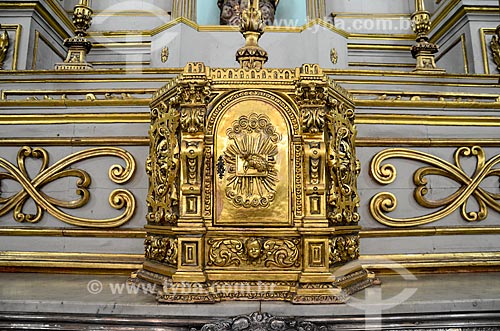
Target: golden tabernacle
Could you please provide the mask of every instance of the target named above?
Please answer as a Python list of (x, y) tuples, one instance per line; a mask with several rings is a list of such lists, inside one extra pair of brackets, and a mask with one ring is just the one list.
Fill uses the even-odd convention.
[(356, 185), (360, 167), (355, 150), (354, 106), (350, 94), (325, 75), (317, 64), (306, 64), (294, 69), (263, 69), (269, 55), (257, 43), (264, 29), (257, 0), (242, 13), (241, 29), (247, 43), (235, 54), (242, 68), (210, 68), (201, 63), (188, 63), (181, 75), (155, 93), (151, 106), (150, 151), (146, 166), (149, 184), (144, 266), (133, 277), (134, 281), (161, 285), (156, 294), (159, 302), (216, 302), (222, 300), (286, 300), (295, 303), (343, 303), (354, 292), (373, 284), (375, 277), (356, 262), (359, 255), (359, 198)]

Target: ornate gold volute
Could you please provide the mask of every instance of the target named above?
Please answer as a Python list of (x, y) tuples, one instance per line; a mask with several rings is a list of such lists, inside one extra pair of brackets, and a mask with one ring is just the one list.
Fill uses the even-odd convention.
[[(359, 255), (358, 196), (356, 188), (359, 165), (355, 151), (354, 107), (351, 96), (322, 72), (318, 64), (307, 64), (295, 69), (269, 69), (251, 65), (261, 61), (251, 53), (247, 53), (253, 59), (240, 69), (208, 68), (202, 63), (188, 63), (182, 74), (155, 93), (151, 105), (150, 152), (146, 167), (149, 178), (148, 208), (145, 247), (145, 263), (134, 279), (162, 285), (156, 294), (159, 302), (213, 302), (238, 299), (286, 300), (298, 303), (338, 303), (347, 300), (348, 294), (372, 284), (375, 278), (356, 262)], [(255, 17), (255, 8), (250, 7), (250, 18)]]

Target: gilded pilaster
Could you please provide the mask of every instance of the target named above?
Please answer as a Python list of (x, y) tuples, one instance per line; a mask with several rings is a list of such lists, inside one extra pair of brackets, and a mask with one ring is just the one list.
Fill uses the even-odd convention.
[(312, 20), (315, 19), (324, 19), (326, 16), (326, 1), (324, 0), (307, 0), (307, 17)]
[(188, 19), (194, 22), (196, 22), (196, 1), (194, 0), (173, 0), (172, 3), (172, 19), (183, 17)]

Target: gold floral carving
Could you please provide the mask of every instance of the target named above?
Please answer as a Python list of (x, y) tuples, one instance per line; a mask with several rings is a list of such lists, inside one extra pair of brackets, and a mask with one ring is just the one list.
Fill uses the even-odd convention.
[[(109, 202), (112, 207), (118, 210), (125, 208), (124, 213), (114, 218), (104, 219), (88, 219), (70, 215), (59, 209), (79, 209), (88, 203), (90, 196), (89, 188), (91, 183), (91, 177), (86, 171), (69, 167), (76, 163), (87, 159), (106, 156), (117, 157), (125, 161), (126, 166), (114, 165), (109, 169), (109, 177), (114, 183), (121, 184), (126, 183), (133, 175), (136, 168), (135, 161), (132, 155), (120, 148), (108, 147), (93, 148), (74, 153), (49, 166), (49, 156), (46, 150), (39, 148), (32, 148), (24, 146), (18, 151), (17, 160), (17, 167), (4, 159), (0, 158), (0, 167), (7, 171), (0, 173), (0, 180), (10, 180), (18, 182), (22, 188), (19, 192), (6, 198), (0, 197), (0, 217), (12, 210), (15, 221), (35, 223), (41, 220), (45, 211), (61, 221), (72, 225), (84, 227), (117, 227), (129, 221), (135, 212), (135, 199), (131, 192), (121, 189), (114, 190), (109, 197)], [(59, 179), (73, 177), (78, 179), (76, 186), (76, 193), (80, 198), (70, 201), (65, 201), (49, 196), (41, 190), (44, 186)], [(32, 179), (28, 173), (26, 165), (29, 159), (41, 159), (41, 164), (38, 175)], [(25, 204), (30, 198), (36, 203), (36, 214), (24, 213)]]
[(179, 156), (180, 158), (179, 142), (177, 136), (177, 129), (179, 125), (179, 115), (178, 110), (173, 103), (161, 103), (158, 107), (151, 110), (151, 118), (150, 137), (151, 141), (150, 153), (146, 162), (146, 171), (149, 177), (149, 190), (147, 198), (148, 211), (147, 220), (152, 223), (161, 224), (176, 224), (179, 215), (178, 212), (179, 189), (177, 179), (179, 175)]
[(281, 268), (300, 267), (300, 252), (299, 248), (300, 242), (300, 238), (278, 239), (257, 238), (239, 239), (216, 239), (212, 238), (208, 240), (208, 265), (217, 267), (242, 266), (240, 265), (255, 266), (276, 267)]
[[(454, 156), (455, 165), (435, 156), (419, 151), (402, 148), (387, 149), (374, 156), (371, 163), (371, 174), (378, 183), (385, 185), (392, 183), (396, 177), (396, 168), (391, 164), (382, 164), (387, 160), (393, 158), (408, 159), (428, 164), (429, 166), (419, 168), (413, 175), (413, 180), (415, 185), (414, 196), (417, 203), (425, 208), (440, 209), (427, 215), (407, 218), (394, 218), (385, 214), (395, 210), (397, 206), (397, 199), (391, 192), (381, 192), (372, 197), (370, 204), (370, 211), (372, 215), (378, 222), (391, 227), (406, 227), (417, 226), (435, 222), (449, 215), (458, 209), (465, 220), (471, 222), (484, 220), (488, 215), (488, 207), (500, 213), (500, 195), (489, 192), (480, 186), (484, 179), (494, 176), (500, 176), (500, 168), (494, 168), (500, 161), (500, 155), (495, 156), (486, 162), (485, 152), (480, 146), (472, 147), (461, 147), (456, 150)], [(456, 191), (447, 197), (436, 200), (430, 200), (425, 196), (429, 191), (427, 176), (442, 176), (453, 180), (461, 186)], [(462, 166), (461, 160), (467, 158), (476, 158), (476, 166), (472, 176), (467, 175)], [(477, 201), (478, 211), (469, 211), (467, 205), (471, 196)]]
[(167, 237), (147, 236), (144, 242), (145, 248), (145, 257), (148, 259), (171, 265), (175, 267), (177, 266), (178, 252), (178, 242), (176, 238)]
[(226, 132), (230, 142), (224, 152), (224, 160), (227, 167), (227, 186), (225, 190), (226, 196), (236, 207), (253, 208), (261, 207), (266, 208), (275, 199), (277, 179), (276, 158), (278, 152), (277, 143), (281, 140), (281, 136), (266, 115), (253, 113), (248, 116), (244, 115), (239, 117)]
[(346, 262), (357, 259), (359, 256), (359, 235), (350, 235), (348, 236), (342, 236), (334, 237), (329, 239), (329, 264), (330, 266)]
[(354, 110), (343, 103), (334, 99), (330, 100), (331, 107), (329, 107), (330, 111), (326, 117), (326, 131), (328, 139), (327, 148), (327, 171), (329, 179), (328, 194), (328, 203), (329, 207), (328, 218), (332, 224), (336, 224), (357, 223), (360, 218), (358, 211), (359, 203), (359, 196), (357, 190), (357, 178), (360, 172), (360, 163), (356, 156), (354, 145), (357, 131), (354, 125)]
[[(325, 106), (326, 88), (327, 86), (324, 80), (305, 79), (298, 83), (296, 91), (297, 102), (300, 107), (302, 119), (302, 130), (306, 133), (317, 133), (322, 132), (325, 122), (325, 115), (326, 111)], [(310, 74), (314, 74), (313, 67)], [(307, 75), (309, 75), (308, 71)]]

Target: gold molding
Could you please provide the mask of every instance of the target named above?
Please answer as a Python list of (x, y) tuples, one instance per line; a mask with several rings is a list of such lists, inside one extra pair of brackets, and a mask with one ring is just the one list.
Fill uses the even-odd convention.
[[(468, 116), (445, 116), (423, 115), (410, 115), (388, 114), (361, 114), (356, 115), (356, 124), (367, 124), (390, 125), (394, 124), (397, 125), (417, 125), (440, 126), (470, 126), (493, 127), (500, 126), (500, 117), (486, 116), (476, 116), (472, 117)], [(386, 106), (389, 102), (382, 102), (380, 105)], [(357, 106), (362, 105), (363, 104), (356, 101)], [(371, 105), (373, 105), (374, 101), (372, 101)], [(400, 103), (404, 105), (408, 103)], [(415, 102), (416, 105), (420, 104)]]
[(404, 268), (411, 270), (412, 273), (419, 272), (447, 272), (452, 271), (472, 272), (476, 270), (497, 270), (500, 266), (500, 252), (463, 252), (459, 253), (441, 253), (419, 254), (398, 254), (376, 255), (362, 255), (359, 259), (362, 265), (371, 270), (377, 270), (377, 273), (395, 272), (399, 269)]
[(361, 238), (373, 238), (396, 237), (409, 237), (434, 236), (457, 235), (485, 235), (500, 234), (500, 227), (428, 227), (430, 228), (407, 229), (395, 229), (363, 228), (359, 233)]
[[(133, 95), (145, 95), (146, 97), (142, 99), (149, 102), (154, 91), (154, 89), (134, 88), (127, 88), (123, 89), (94, 89), (90, 91), (88, 90), (75, 89), (59, 90), (0, 90), (0, 100), (3, 101), (71, 101), (103, 101), (122, 100), (133, 101), (142, 100)], [(25, 97), (25, 100), (21, 99), (8, 99), (12, 96)], [(71, 99), (67, 96), (79, 96), (80, 98)], [(42, 99), (38, 99), (39, 96)]]
[(393, 106), (418, 107), (423, 106), (441, 108), (445, 107), (448, 108), (481, 108), (496, 109), (500, 108), (500, 98), (498, 94), (482, 93), (444, 92), (434, 92), (418, 91), (412, 92), (385, 90), (384, 91), (362, 90), (353, 90), (349, 90), (354, 97), (356, 105), (371, 106), (378, 106), (389, 107)]
[[(30, 114), (0, 115), (0, 125), (55, 124), (98, 123), (150, 123), (149, 114), (145, 113), (87, 113), (85, 114)], [(472, 126), (493, 127), (500, 126), (500, 117), (486, 116), (445, 116), (423, 115), (376, 114), (365, 114), (361, 113), (356, 116), (355, 124), (379, 124), (387, 125), (391, 124), (404, 125), (456, 126)], [(40, 101), (5, 102), (1, 102), (0, 105), (11, 104), (17, 104), (36, 105), (40, 107), (44, 105), (50, 105), (56, 100), (38, 100)], [(96, 105), (103, 105), (112, 104), (122, 100), (102, 100), (100, 101), (75, 101), (73, 105), (85, 105), (89, 104)], [(377, 103), (381, 106), (386, 106), (391, 103), (382, 101)], [(368, 100), (370, 105), (376, 104), (378, 101)], [(357, 100), (357, 106), (366, 104)], [(406, 105), (409, 103), (405, 102), (400, 105)], [(413, 102), (417, 106), (421, 103)], [(61, 105), (60, 100), (56, 104)], [(431, 102), (422, 104), (431, 104)]]
[[(0, 228), (0, 236), (15, 236), (60, 237), (80, 237), (103, 238), (144, 238), (146, 235), (146, 230), (142, 228), (101, 229), (83, 229), (61, 228), (44, 228), (22, 227), (16, 227), (12, 228)], [(362, 238), (406, 237), (437, 236), (460, 235), (485, 235), (500, 234), (500, 227), (428, 227), (430, 228), (407, 229), (393, 229), (363, 228), (359, 233)]]
[(392, 138), (358, 137), (356, 140), (356, 146), (361, 147), (383, 147), (398, 146), (427, 147), (446, 147), (469, 146), (479, 145), (485, 147), (500, 147), (500, 140), (495, 138), (474, 138), (470, 139), (464, 138), (449, 138), (445, 139), (437, 138)]
[(30, 138), (26, 137), (16, 138), (0, 138), (0, 146), (19, 146), (23, 145), (38, 146), (149, 146), (149, 137), (139, 137), (131, 136), (129, 137), (74, 137), (42, 138)]
[[(30, 271), (48, 273), (59, 273), (63, 271), (67, 273), (114, 274), (128, 274), (141, 268), (144, 258), (143, 254), (120, 254), (98, 253), (70, 253), (38, 252), (2, 251), (0, 255), (0, 271)], [(359, 260), (364, 267), (373, 270), (377, 270), (377, 273), (395, 272), (402, 267), (408, 269), (413, 273), (418, 272), (436, 272), (462, 271), (471, 272), (475, 270), (497, 270), (500, 266), (500, 252), (470, 252), (450, 253), (412, 254), (398, 254), (360, 255)]]
[(143, 41), (141, 42), (120, 42), (100, 43), (93, 43), (92, 46), (94, 48), (116, 48), (137, 47), (150, 47), (152, 42), (148, 41)]
[[(48, 39), (44, 36), (37, 30), (35, 30), (35, 34), (33, 51), (32, 66), (32, 70), (36, 70), (36, 62), (38, 54), (39, 41), (40, 39), (45, 42), (45, 43), (51, 50), (63, 60), (65, 59), (65, 55), (64, 55), (58, 51), (56, 47), (51, 43), (50, 43)], [(3, 99), (3, 90), (2, 92), (2, 101)]]
[(42, 16), (49, 25), (52, 28), (63, 38), (68, 38), (70, 34), (68, 34), (60, 23), (61, 21), (67, 27), (71, 30), (74, 30), (74, 25), (56, 3), (52, 0), (47, 0), (46, 2), (54, 11), (59, 20), (54, 19), (44, 6), (39, 3), (33, 3), (19, 2), (12, 3), (0, 2), (0, 10), (9, 9), (21, 9), (19, 8), (35, 10), (38, 14)]
[(406, 52), (411, 50), (411, 46), (403, 45), (385, 45), (365, 44), (348, 44), (347, 47), (348, 49), (375, 50), (381, 50), (400, 51), (404, 51)]
[[(40, 138), (22, 137), (14, 138), (0, 138), (0, 146), (20, 146), (24, 145), (37, 146), (138, 146), (148, 146), (149, 142), (149, 137), (133, 136), (127, 137), (72, 137)], [(485, 147), (500, 147), (500, 140), (495, 138), (473, 138), (469, 139), (465, 138), (449, 138), (445, 139), (437, 138), (404, 138), (356, 137), (356, 146), (361, 147), (381, 147), (402, 146), (425, 147), (446, 147), (469, 146), (479, 145)]]
[(348, 62), (348, 66), (352, 66), (371, 67), (386, 67), (405, 68), (413, 68), (415, 64), (395, 63), (386, 63), (376, 62), (378, 63), (370, 62)]
[(431, 26), (431, 30), (432, 34), (430, 38), (430, 42), (436, 42), (447, 32), (461, 19), (467, 14), (471, 13), (482, 12), (490, 12), (491, 14), (498, 15), (498, 7), (482, 7), (464, 6), (459, 9), (446, 23), (441, 26), (436, 31), (436, 28), (439, 24), (444, 18), (457, 4), (461, 2), (460, 0), (451, 0), (447, 6), (447, 12), (444, 11), (439, 14)]
[(409, 21), (410, 19), (411, 14), (405, 13), (398, 14), (394, 13), (375, 13), (377, 14), (369, 13), (364, 13), (344, 12), (334, 12), (330, 14), (333, 15), (337, 18), (364, 18), (377, 19), (381, 18), (386, 19), (393, 19), (408, 18)]
[[(148, 113), (98, 113), (88, 114), (55, 114), (25, 115), (0, 115), (0, 125), (14, 125), (37, 124), (65, 124), (88, 123), (149, 123), (150, 121)], [(46, 100), (49, 102), (41, 101), (36, 101), (37, 105), (41, 106), (45, 104), (50, 104), (50, 100)], [(111, 100), (107, 101), (99, 101), (104, 104), (118, 100)], [(87, 103), (92, 104), (91, 102), (80, 101), (81, 106)], [(132, 102), (128, 101), (129, 105)]]
[(26, 236), (49, 237), (80, 237), (103, 238), (144, 238), (146, 235), (146, 231), (142, 228), (103, 229), (85, 229), (63, 228), (44, 228), (24, 227), (2, 228), (0, 230), (0, 236)]
[(485, 74), (490, 74), (490, 71), (489, 66), (490, 66), (488, 54), (489, 51), (486, 40), (486, 35), (488, 34), (492, 34), (492, 36), (495, 32), (495, 28), (480, 28), (479, 30), (481, 45), (482, 58), (483, 62), (483, 66)]
[[(108, 201), (111, 207), (117, 210), (124, 209), (122, 213), (115, 217), (104, 219), (89, 219), (72, 215), (66, 212), (67, 209), (78, 209), (88, 204), (90, 197), (89, 187), (91, 183), (91, 177), (85, 170), (73, 168), (74, 164), (84, 160), (100, 157), (116, 157), (125, 162), (125, 167), (117, 164), (110, 166), (108, 173), (109, 180), (117, 184), (123, 184), (129, 181), (134, 175), (136, 168), (135, 160), (131, 154), (121, 148), (111, 147), (98, 147), (76, 152), (64, 158), (49, 166), (49, 156), (46, 150), (42, 148), (33, 148), (25, 146), (19, 149), (17, 156), (17, 166), (0, 157), (0, 167), (6, 171), (0, 173), (0, 179), (7, 179), (18, 183), (22, 187), (18, 192), (6, 197), (0, 197), (0, 217), (12, 211), (13, 219), (19, 222), (37, 223), (42, 219), (45, 211), (61, 222), (76, 226), (85, 227), (105, 228), (118, 227), (129, 221), (134, 215), (136, 207), (135, 197), (130, 191), (122, 189), (116, 189), (109, 194)], [(75, 191), (78, 198), (69, 201), (52, 197), (43, 192), (41, 188), (47, 184), (62, 178), (73, 178), (77, 179)], [(26, 164), (33, 159), (40, 159), (41, 165), (38, 174), (33, 178), (27, 173)], [(34, 203), (36, 210), (34, 214), (24, 212), (26, 202), (31, 199)]]
[(437, 62), (459, 43), (461, 44), (462, 53), (462, 57), (464, 62), (464, 70), (465, 74), (469, 74), (468, 63), (468, 59), (466, 47), (465, 33), (462, 33), (458, 38), (451, 43), (445, 50), (441, 50), (437, 56), (435, 57), (435, 61)]
[(120, 273), (125, 273), (129, 274), (130, 272), (141, 268), (144, 258), (143, 254), (120, 254), (98, 253), (78, 253), (66, 252), (62, 253), (56, 252), (36, 252), (0, 251), (0, 270), (14, 271), (58, 272), (64, 271), (67, 272), (113, 274)]

